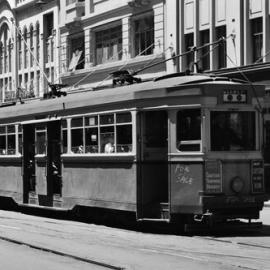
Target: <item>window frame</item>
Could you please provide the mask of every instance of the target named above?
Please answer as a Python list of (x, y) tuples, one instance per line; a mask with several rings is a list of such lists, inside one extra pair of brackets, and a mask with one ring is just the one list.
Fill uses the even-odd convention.
[[(209, 110), (208, 117), (208, 123), (209, 127), (208, 132), (208, 139), (209, 137), (208, 144), (208, 150), (213, 153), (224, 153), (229, 152), (234, 153), (253, 152), (259, 151), (259, 141), (262, 140), (259, 128), (260, 123), (258, 121), (258, 112), (252, 108), (245, 108), (233, 111), (226, 108), (219, 108), (221, 109), (217, 109)], [(212, 113), (219, 113), (217, 112), (224, 113), (254, 113), (254, 137), (255, 135), (254, 142), (254, 149), (252, 150), (212, 150), (212, 119), (211, 117)]]
[[(109, 63), (114, 62), (121, 61), (123, 56), (123, 34), (122, 25), (119, 21), (119, 23), (115, 24), (114, 23), (110, 24), (110, 27), (103, 28), (94, 30), (94, 34), (95, 38), (94, 39), (94, 61), (95, 65), (100, 65)], [(111, 56), (110, 57), (108, 53), (111, 47), (112, 46), (105, 46), (109, 44), (113, 44), (113, 46), (117, 43), (117, 53), (115, 56), (113, 51), (112, 49), (113, 55)], [(109, 38), (105, 39), (99, 38), (103, 40), (100, 43), (98, 39), (98, 35), (102, 35), (106, 37), (109, 32)], [(101, 61), (99, 61), (98, 54), (98, 48), (101, 49), (102, 54)], [(114, 34), (113, 30), (119, 28), (116, 37), (112, 38)], [(104, 61), (104, 56), (103, 52), (107, 47), (107, 51), (106, 51), (108, 55)], [(117, 42), (115, 43), (112, 41), (117, 40)], [(99, 44), (101, 44), (101, 47), (99, 47)], [(121, 42), (118, 41), (121, 40)]]
[[(135, 139), (134, 135), (135, 129), (135, 111), (130, 110), (124, 111), (115, 111), (111, 112), (111, 111), (100, 113), (87, 114), (81, 115), (75, 115), (67, 117), (62, 119), (62, 121), (67, 121), (66, 127), (62, 128), (62, 139), (64, 135), (63, 131), (67, 133), (67, 151), (64, 152), (63, 155), (71, 156), (93, 156), (97, 155), (100, 156), (123, 155), (129, 155), (134, 154), (135, 146)], [(123, 126), (130, 126), (131, 130), (130, 135), (131, 143), (127, 145), (129, 151), (117, 151), (119, 145), (123, 145), (121, 143), (117, 143), (117, 128)], [(102, 146), (104, 147), (106, 144), (102, 145), (102, 137), (101, 139), (102, 132), (101, 132), (103, 128), (107, 128), (112, 127), (113, 129), (114, 139), (113, 143), (114, 147), (114, 151), (109, 153), (105, 153), (105, 149), (103, 152)], [(83, 149), (82, 153), (75, 153), (72, 149), (72, 130), (78, 129), (83, 128)], [(97, 143), (98, 151), (90, 152), (86, 151), (86, 147), (92, 145), (86, 145), (86, 134), (87, 130), (92, 128), (97, 128)], [(130, 114), (130, 121), (123, 122), (119, 123), (116, 122), (117, 118), (117, 115), (124, 114), (126, 113)], [(83, 118), (83, 127), (71, 127), (71, 120), (76, 118)], [(113, 122), (111, 123), (101, 124), (101, 117), (106, 115), (113, 115)], [(86, 124), (86, 118), (96, 117), (96, 122), (92, 125)]]
[[(20, 124), (16, 123), (8, 123), (4, 124), (0, 124), (0, 128), (5, 128), (5, 132), (0, 135), (1, 136), (5, 137), (5, 150), (4, 148), (5, 153), (1, 153), (0, 156), (0, 158), (17, 157), (21, 157), (22, 155), (21, 151), (20, 153), (19, 136), (21, 135), (22, 137), (22, 129), (19, 128)], [(14, 148), (12, 153), (9, 153), (8, 140), (8, 136), (14, 136)], [(10, 127), (11, 125), (14, 129), (14, 131), (12, 132), (8, 132), (8, 127)]]
[[(133, 57), (139, 56), (137, 55), (144, 56), (152, 55), (154, 54), (155, 42), (155, 19), (153, 11), (145, 13), (139, 16), (135, 16), (132, 18), (133, 38), (133, 53), (132, 51)], [(141, 21), (147, 19), (152, 20), (151, 22), (152, 24), (150, 29), (144, 29), (138, 28), (141, 30), (138, 32), (136, 32), (136, 23)], [(144, 47), (139, 46), (138, 51), (136, 45), (136, 44), (140, 44), (141, 46), (141, 35), (144, 35), (144, 40), (146, 40), (145, 36), (146, 37), (149, 32), (151, 35), (151, 39), (149, 42), (150, 45), (146, 44), (149, 41), (145, 41)], [(137, 41), (136, 37), (137, 33), (139, 36), (139, 41)], [(149, 51), (150, 53), (147, 52)]]
[[(258, 17), (260, 18), (252, 19), (251, 22), (251, 29), (252, 55), (252, 62), (254, 63), (258, 63), (263, 61), (263, 57), (262, 59), (263, 53), (263, 30), (263, 21), (262, 17)], [(259, 48), (255, 45), (260, 44), (260, 46)], [(260, 54), (257, 54), (257, 53), (260, 48)]]
[[(180, 108), (176, 110), (176, 114), (175, 117), (176, 121), (175, 134), (176, 141), (175, 142), (175, 147), (177, 152), (183, 154), (191, 153), (194, 154), (198, 153), (202, 153), (203, 149), (203, 137), (204, 139), (203, 132), (203, 124), (204, 126), (203, 119), (203, 112), (201, 107), (190, 107), (188, 108)], [(178, 133), (178, 116), (181, 111), (194, 111), (197, 110), (200, 112), (200, 139), (188, 140), (183, 140), (182, 142), (184, 143), (181, 145), (199, 145), (199, 150), (189, 150), (181, 151), (179, 146), (177, 145), (182, 141), (179, 141), (178, 138), (179, 138)]]

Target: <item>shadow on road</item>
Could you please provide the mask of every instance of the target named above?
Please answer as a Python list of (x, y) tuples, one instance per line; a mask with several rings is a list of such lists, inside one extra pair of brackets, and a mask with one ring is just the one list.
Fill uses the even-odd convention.
[(137, 222), (134, 214), (132, 214), (125, 212), (112, 212), (100, 211), (100, 209), (92, 210), (91, 213), (75, 213), (72, 211), (53, 211), (49, 209), (29, 208), (18, 208), (12, 210), (14, 211), (21, 212), (25, 214), (61, 220), (68, 220), (90, 224), (100, 225), (114, 228), (128, 230), (154, 234), (179, 235), (192, 237), (194, 236), (215, 237), (216, 239), (221, 238), (241, 236), (242, 237), (263, 237), (270, 236), (270, 225), (263, 225), (259, 223), (250, 224), (241, 222), (221, 224), (211, 227), (197, 223), (196, 226), (185, 226), (182, 224), (171, 224), (164, 222)]

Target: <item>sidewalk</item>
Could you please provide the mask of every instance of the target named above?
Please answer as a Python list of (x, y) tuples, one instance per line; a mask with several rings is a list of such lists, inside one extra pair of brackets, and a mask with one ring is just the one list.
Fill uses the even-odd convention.
[(270, 200), (265, 202), (264, 203), (264, 207), (270, 207)]

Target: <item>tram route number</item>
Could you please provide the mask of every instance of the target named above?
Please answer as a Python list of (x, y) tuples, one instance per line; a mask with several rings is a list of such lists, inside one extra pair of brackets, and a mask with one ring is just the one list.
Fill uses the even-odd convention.
[(186, 165), (182, 165), (178, 164), (179, 165), (176, 165), (174, 172), (175, 173), (176, 183), (191, 185), (193, 185), (192, 184), (194, 180), (192, 176), (190, 174), (190, 167)]
[(226, 203), (230, 204), (241, 203), (255, 203), (255, 197), (247, 196), (243, 197), (229, 196), (226, 199)]

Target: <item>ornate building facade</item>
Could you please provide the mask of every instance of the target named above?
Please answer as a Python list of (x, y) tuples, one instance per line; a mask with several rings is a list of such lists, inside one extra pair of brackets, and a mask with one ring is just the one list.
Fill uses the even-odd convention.
[[(0, 4), (0, 78), (1, 103), (5, 103), (17, 98), (24, 99), (33, 99), (43, 97), (44, 93), (49, 91), (49, 84), (61, 83), (67, 85), (65, 91), (69, 92), (90, 89), (94, 87), (104, 87), (112, 83), (112, 73), (126, 70), (132, 74), (138, 74), (141, 79), (149, 79), (166, 74), (166, 65), (163, 60), (171, 55), (166, 39), (166, 6), (164, 0), (93, 0), (89, 1), (79, 0), (3, 0)], [(158, 61), (161, 64), (155, 65)]]

